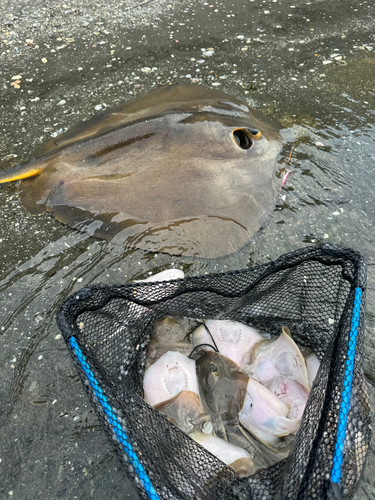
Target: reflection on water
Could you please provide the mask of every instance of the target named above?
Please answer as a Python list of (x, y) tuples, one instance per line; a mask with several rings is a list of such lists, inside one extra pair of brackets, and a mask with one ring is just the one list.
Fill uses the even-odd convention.
[[(251, 43), (235, 46), (235, 37), (244, 31), (241, 21), (241, 31), (234, 25), (221, 35), (233, 43), (221, 60), (212, 58), (198, 65), (201, 72), (219, 71), (231, 78), (242, 78), (267, 83), (263, 90), (250, 95), (237, 93), (243, 88), (233, 80), (225, 90), (245, 99), (253, 96), (260, 108), (264, 102), (285, 125), (293, 128), (296, 140), (289, 167), (292, 172), (283, 188), (272, 219), (240, 253), (215, 260), (192, 259), (125, 249), (121, 246), (99, 241), (61, 226), (47, 215), (30, 218), (19, 203), (13, 185), (0, 189), (1, 214), (0, 245), (2, 257), (0, 289), (0, 392), (1, 396), (0, 415), (0, 490), (4, 498), (14, 492), (14, 498), (116, 498), (137, 498), (93, 413), (55, 323), (55, 313), (58, 306), (68, 295), (92, 283), (117, 283), (146, 277), (168, 267), (182, 268), (188, 276), (238, 269), (263, 263), (302, 246), (327, 241), (361, 250), (368, 263), (366, 363), (365, 368), (371, 403), (375, 408), (375, 188), (374, 184), (375, 136), (375, 59), (369, 50), (349, 54), (343, 66), (332, 63), (320, 67), (318, 76), (303, 67), (305, 80), (291, 85), (290, 74), (283, 71), (294, 63), (293, 75), (302, 64), (297, 57), (318, 60), (313, 54), (325, 49), (320, 40), (330, 47), (327, 57), (338, 47), (343, 54), (350, 36), (350, 51), (359, 35), (347, 31), (344, 39), (340, 30), (334, 35), (324, 33), (324, 22), (320, 28), (321, 37), (308, 39), (305, 31), (300, 35), (305, 44), (288, 44), (276, 57), (270, 54), (269, 60), (282, 65), (281, 80), (273, 78), (273, 70), (258, 57), (260, 50), (275, 49), (267, 36), (262, 43), (253, 40), (264, 33), (257, 31), (251, 34)], [(363, 482), (354, 498), (362, 500), (375, 497), (375, 448), (371, 444)], [(183, 50), (172, 59), (169, 48), (166, 66), (176, 72), (187, 63)], [(289, 9), (289, 2), (285, 2), (286, 12), (274, 14), (272, 26), (283, 25), (290, 12), (294, 17), (296, 9)], [(263, 10), (254, 2), (254, 10), (261, 30), (268, 30)], [(246, 77), (249, 63), (245, 56), (252, 60), (255, 77)], [(10, 142), (0, 145), (8, 155), (15, 150)], [(275, 28), (281, 45), (287, 36), (282, 29)], [(142, 36), (133, 43), (139, 46), (139, 54), (144, 57)], [(217, 42), (210, 38), (202, 47), (209, 47)], [(319, 1), (319, 15), (328, 4)], [(46, 105), (37, 113), (51, 113)], [(310, 49), (296, 54), (307, 43)], [(77, 79), (74, 92), (81, 92)], [(124, 80), (124, 76), (116, 73), (116, 80)], [(40, 131), (34, 130), (34, 142)], [(203, 57), (194, 53), (195, 60)]]

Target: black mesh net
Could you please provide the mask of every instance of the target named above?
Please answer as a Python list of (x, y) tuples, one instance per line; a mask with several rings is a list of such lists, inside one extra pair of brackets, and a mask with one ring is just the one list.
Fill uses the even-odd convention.
[[(273, 262), (250, 269), (158, 283), (142, 283), (84, 288), (63, 303), (57, 315), (57, 321), (78, 368), (80, 375), (101, 422), (139, 490), (140, 497), (158, 499), (281, 499), (350, 498), (359, 482), (370, 440), (370, 417), (369, 400), (363, 373), (364, 349), (364, 314), (366, 270), (362, 257), (353, 251), (328, 245), (300, 249)], [(191, 439), (142, 399), (142, 386), (148, 346), (155, 321), (166, 316), (177, 317), (226, 319), (238, 321), (273, 335), (279, 335), (284, 324), (289, 328), (296, 342), (314, 350), (322, 364), (315, 379), (299, 430), (288, 458), (248, 478), (241, 478), (230, 468)]]

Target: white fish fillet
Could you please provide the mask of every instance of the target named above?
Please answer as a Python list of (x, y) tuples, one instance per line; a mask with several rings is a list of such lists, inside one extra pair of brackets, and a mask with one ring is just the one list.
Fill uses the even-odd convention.
[(144, 400), (153, 406), (173, 398), (178, 395), (181, 391), (192, 391), (199, 395), (198, 381), (196, 371), (196, 365), (194, 360), (188, 358), (179, 352), (169, 351), (158, 359), (155, 363), (146, 370), (143, 383), (144, 395)]
[[(250, 354), (253, 346), (264, 338), (253, 328), (236, 321), (222, 320), (208, 320), (205, 323), (212, 336), (211, 337), (204, 325), (199, 326), (192, 334), (192, 346), (193, 348), (201, 344), (209, 344), (213, 345), (212, 337), (213, 338), (220, 353), (233, 361), (242, 368), (242, 365), (247, 365), (250, 361)], [(202, 350), (215, 350), (207, 346), (202, 346)]]
[(202, 432), (198, 431), (190, 432), (189, 436), (218, 458), (223, 461), (227, 465), (232, 463), (239, 459), (244, 458), (252, 458), (244, 449), (229, 443), (218, 437), (211, 434), (206, 434)]
[(281, 376), (297, 381), (307, 389), (309, 389), (306, 364), (302, 354), (300, 350), (291, 337), (284, 332), (275, 340), (263, 342), (256, 351), (254, 360), (248, 369), (242, 368), (250, 377), (254, 378), (261, 383), (266, 386), (276, 377)]
[(309, 396), (309, 391), (299, 383), (284, 377), (275, 377), (267, 387), (272, 393), (282, 401), (290, 406), (290, 410), (287, 416), (292, 419), (301, 419)]
[(287, 435), (296, 433), (300, 423), (300, 419), (292, 419), (286, 418), (290, 410), (290, 406), (277, 398), (274, 394), (261, 384), (253, 379), (249, 379), (248, 383), (243, 407), (239, 415), (240, 421), (250, 432), (261, 440), (273, 446), (277, 446), (280, 442), (279, 438)]

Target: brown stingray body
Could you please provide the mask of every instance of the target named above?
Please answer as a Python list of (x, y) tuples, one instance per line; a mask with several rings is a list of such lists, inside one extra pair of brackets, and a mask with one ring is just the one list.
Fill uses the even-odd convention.
[[(0, 178), (0, 182), (22, 178), (19, 188), (20, 200), (31, 213), (49, 212), (61, 222), (101, 238), (147, 250), (180, 255), (216, 257), (232, 253), (244, 246), (265, 222), (273, 210), (282, 181), (276, 175), (281, 144), (279, 127), (235, 99), (220, 92), (193, 85), (178, 85), (158, 89), (123, 105), (100, 114), (88, 121), (83, 122), (45, 146), (43, 155), (15, 168), (13, 173), (5, 172)], [(26, 179), (28, 172), (35, 177)]]
[(238, 365), (228, 358), (214, 351), (206, 351), (196, 362), (196, 367), (200, 393), (203, 400), (207, 406), (213, 418), (217, 435), (223, 439), (227, 440), (227, 435), (228, 431), (234, 430), (239, 423), (239, 413), (243, 405), (249, 378), (240, 370)]

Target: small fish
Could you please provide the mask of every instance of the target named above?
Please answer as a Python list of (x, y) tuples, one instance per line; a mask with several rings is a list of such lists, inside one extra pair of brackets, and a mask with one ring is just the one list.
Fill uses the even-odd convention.
[(309, 388), (311, 388), (314, 380), (318, 371), (320, 364), (320, 362), (317, 357), (313, 352), (312, 354), (311, 354), (305, 358), (307, 368), (308, 382)]
[(197, 430), (207, 432), (207, 429), (212, 430), (211, 417), (209, 414), (207, 409), (199, 396), (195, 392), (182, 390), (178, 395), (171, 399), (162, 403), (156, 405), (153, 407), (164, 415), (173, 423), (180, 428), (183, 432), (188, 433)]
[(252, 362), (249, 368), (243, 367), (244, 371), (250, 376), (266, 386), (276, 377), (281, 376), (289, 378), (298, 382), (307, 389), (309, 389), (307, 374), (306, 364), (300, 350), (288, 333), (288, 329), (284, 327), (281, 335), (275, 340), (260, 342), (253, 350)]
[(301, 419), (309, 396), (309, 391), (303, 386), (297, 382), (284, 377), (277, 377), (270, 382), (270, 383), (267, 387), (272, 393), (282, 401), (290, 406), (290, 410), (287, 416), (291, 419)]
[[(246, 361), (250, 360), (250, 354), (253, 346), (257, 343), (264, 339), (256, 330), (251, 327), (236, 321), (222, 320), (207, 320), (205, 324), (198, 327), (194, 332), (191, 339), (193, 348), (201, 344), (209, 344), (217, 347), (219, 353), (235, 362), (238, 366), (242, 366)], [(205, 345), (201, 347), (204, 350), (216, 350)]]
[(193, 431), (188, 435), (211, 453), (228, 465), (242, 458), (251, 459), (250, 455), (243, 449), (239, 447), (229, 443), (218, 437), (211, 434), (206, 434), (202, 432), (198, 431)]
[(280, 438), (296, 433), (300, 423), (300, 419), (292, 419), (286, 418), (290, 410), (290, 406), (277, 398), (274, 394), (261, 384), (255, 380), (250, 378), (248, 383), (243, 407), (239, 414), (239, 419), (244, 426), (260, 440), (274, 447), (279, 447), (282, 443)]
[(248, 378), (232, 360), (214, 351), (206, 351), (196, 362), (197, 371), (200, 393), (210, 412), (213, 418), (215, 430), (219, 437), (226, 439), (227, 432), (226, 428), (235, 428), (239, 421), (238, 415), (243, 405)]
[(143, 383), (144, 394), (144, 398), (146, 402), (153, 406), (171, 399), (178, 395), (182, 391), (192, 391), (199, 395), (199, 391), (196, 370), (195, 361), (188, 358), (178, 352), (168, 351), (151, 366), (146, 370)]

